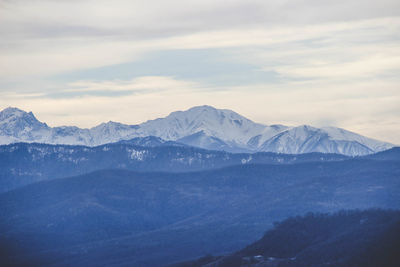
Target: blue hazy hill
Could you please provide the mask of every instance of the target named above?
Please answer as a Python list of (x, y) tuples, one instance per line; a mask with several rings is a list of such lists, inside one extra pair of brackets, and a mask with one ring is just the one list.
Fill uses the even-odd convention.
[(285, 164), (312, 161), (330, 161), (350, 159), (344, 155), (315, 153), (296, 155), (291, 155), (271, 153), (262, 153), (248, 154), (244, 153), (236, 154), (219, 151), (206, 150), (178, 144), (153, 137), (145, 137), (130, 140), (115, 144), (109, 144), (96, 147), (61, 145), (55, 145), (22, 143), (0, 146), (0, 192), (11, 190), (17, 187), (44, 180), (77, 175), (103, 169), (125, 169), (143, 172), (154, 171), (179, 172), (195, 171), (220, 168), (240, 164), (262, 163)]
[(400, 208), (400, 163), (395, 160), (378, 160), (360, 158), (328, 162), (309, 162), (293, 164), (246, 164), (205, 171), (174, 173), (159, 172), (143, 173), (121, 170), (104, 170), (78, 176), (39, 182), (0, 194), (0, 229), (4, 250), (9, 251), (10, 261), (20, 264), (46, 264), (82, 266), (119, 264), (141, 266), (157, 266), (195, 258), (208, 254), (218, 255), (237, 250), (261, 237), (265, 230), (272, 226), (273, 221), (282, 220), (290, 216), (299, 215), (309, 212), (333, 212), (343, 209)]

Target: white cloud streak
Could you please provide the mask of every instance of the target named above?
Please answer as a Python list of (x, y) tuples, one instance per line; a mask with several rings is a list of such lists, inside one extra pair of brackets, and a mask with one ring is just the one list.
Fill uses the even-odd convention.
[(172, 77), (154, 76), (144, 76), (125, 81), (123, 80), (101, 81), (79, 81), (68, 84), (68, 89), (64, 90), (67, 92), (74, 92), (78, 91), (82, 92), (99, 91), (126, 91), (134, 93), (138, 92), (142, 94), (147, 94), (151, 92), (176, 91), (189, 90), (193, 90), (200, 86), (193, 82), (178, 80)]

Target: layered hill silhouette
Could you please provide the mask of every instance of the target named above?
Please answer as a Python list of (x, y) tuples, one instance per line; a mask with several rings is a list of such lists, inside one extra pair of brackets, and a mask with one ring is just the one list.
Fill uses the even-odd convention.
[(247, 164), (200, 172), (167, 173), (163, 172), (141, 173), (122, 170), (105, 170), (79, 176), (39, 182), (0, 194), (0, 228), (3, 244), (10, 253), (8, 260), (17, 264), (58, 265), (111, 265), (158, 266), (196, 258), (209, 254), (225, 254), (242, 248), (261, 237), (265, 230), (269, 229), (275, 221), (310, 212), (332, 212), (344, 209), (363, 209), (374, 208), (399, 209), (400, 165), (398, 159), (391, 160), (373, 159), (355, 159), (327, 162), (309, 162), (293, 164)]

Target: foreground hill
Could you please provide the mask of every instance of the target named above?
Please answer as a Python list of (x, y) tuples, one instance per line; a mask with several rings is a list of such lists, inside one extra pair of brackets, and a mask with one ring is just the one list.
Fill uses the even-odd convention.
[(274, 221), (309, 212), (331, 212), (343, 209), (400, 208), (400, 166), (399, 161), (354, 159), (334, 162), (312, 162), (284, 165), (256, 165), (248, 164), (215, 170), (187, 173), (141, 173), (119, 170), (105, 170), (75, 177), (39, 182), (0, 195), (0, 228), (3, 250), (7, 252), (9, 261), (20, 264), (86, 266), (91, 265), (108, 266), (112, 264), (138, 266), (157, 266), (190, 259), (209, 254), (225, 254), (239, 249), (261, 237), (262, 233), (271, 227)]
[(199, 267), (203, 266), (214, 267), (285, 266), (366, 266), (397, 267), (400, 261), (400, 211), (382, 210), (368, 210), (364, 211), (342, 211), (331, 215), (327, 214), (309, 214), (303, 217), (293, 217), (278, 223), (259, 240), (239, 251), (230, 255), (217, 257), (211, 256), (204, 257), (199, 260), (172, 265), (171, 267)]
[(292, 127), (281, 125), (265, 125), (254, 122), (230, 110), (214, 108), (210, 106), (197, 106), (184, 111), (173, 112), (166, 117), (148, 121), (138, 125), (127, 125), (110, 121), (89, 129), (83, 129), (71, 126), (55, 127), (50, 127), (45, 123), (38, 121), (32, 112), (28, 113), (16, 108), (8, 108), (0, 112), (0, 144), (7, 144), (19, 142), (29, 142), (93, 146), (141, 137), (155, 136), (164, 140), (177, 142), (206, 149), (234, 152), (271, 152), (297, 154), (314, 152), (327, 153), (334, 153), (353, 156), (358, 155), (365, 155), (385, 150), (391, 148), (392, 144), (368, 138), (340, 128), (332, 127), (318, 128), (306, 125)]

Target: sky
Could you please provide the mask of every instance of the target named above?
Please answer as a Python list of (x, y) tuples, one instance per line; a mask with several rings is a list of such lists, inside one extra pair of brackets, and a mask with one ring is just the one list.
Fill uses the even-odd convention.
[(0, 0), (0, 109), (12, 106), (33, 112), (38, 119), (52, 126), (71, 125), (88, 128), (110, 120), (130, 124), (135, 124), (199, 105), (209, 105), (233, 110), (256, 122), (267, 124), (337, 126), (374, 138), (400, 145), (400, 1), (396, 0), (289, 0), (204, 0), (200, 1), (184, 0), (113, 0)]

